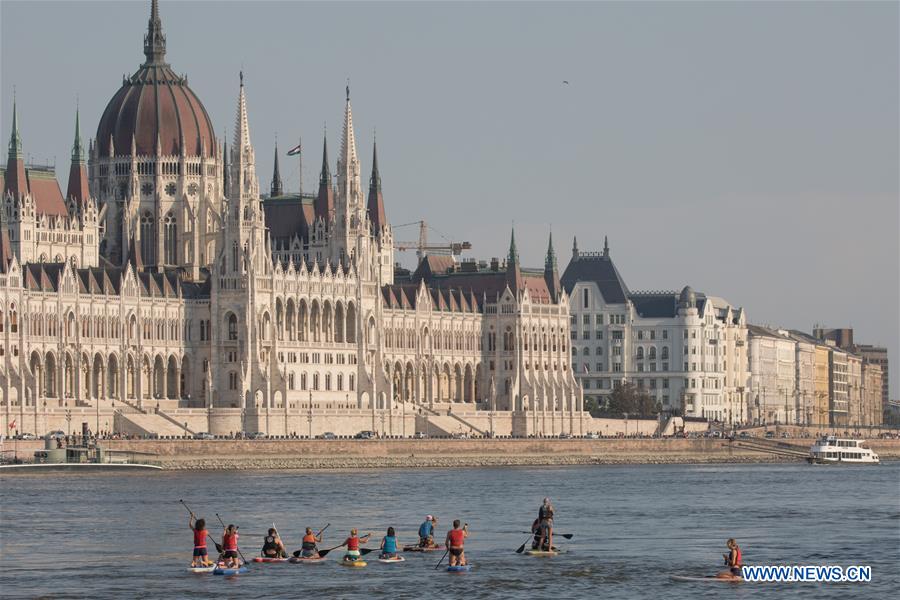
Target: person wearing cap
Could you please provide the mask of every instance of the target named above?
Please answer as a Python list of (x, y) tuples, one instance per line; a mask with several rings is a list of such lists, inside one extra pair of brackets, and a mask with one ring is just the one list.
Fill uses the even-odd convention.
[(418, 533), (419, 537), (419, 547), (424, 548), (430, 548), (435, 546), (433, 535), (434, 533), (434, 528), (438, 520), (431, 515), (427, 515), (424, 522), (420, 526)]
[(539, 511), (537, 522), (537, 532), (539, 536), (539, 548), (549, 550), (553, 548), (553, 521), (555, 511), (549, 498), (545, 497)]

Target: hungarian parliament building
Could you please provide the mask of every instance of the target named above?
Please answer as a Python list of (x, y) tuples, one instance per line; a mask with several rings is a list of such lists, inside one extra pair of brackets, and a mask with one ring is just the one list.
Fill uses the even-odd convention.
[(157, 0), (153, 0), (139, 68), (124, 80), (103, 111), (94, 138), (83, 145), (77, 113), (68, 181), (63, 194), (53, 169), (25, 165), (21, 135), (28, 128), (14, 104), (0, 215), (0, 388), (0, 423), (5, 433), (82, 430), (179, 436), (205, 432), (221, 436), (243, 431), (279, 436), (351, 435), (364, 430), (387, 436), (410, 436), (417, 432), (509, 436), (582, 434), (590, 418), (582, 410), (582, 392), (571, 366), (569, 298), (561, 283), (551, 242), (543, 269), (521, 267), (513, 234), (506, 259), (481, 262), (425, 255), (413, 271), (395, 268), (393, 235), (386, 213), (374, 147), (368, 189), (363, 188), (348, 87), (337, 161), (331, 164), (325, 139), (317, 194), (284, 193), (276, 161), (270, 194), (261, 195), (251, 140), (247, 95), (241, 74), (232, 144), (216, 138), (212, 122), (197, 95), (169, 65)]

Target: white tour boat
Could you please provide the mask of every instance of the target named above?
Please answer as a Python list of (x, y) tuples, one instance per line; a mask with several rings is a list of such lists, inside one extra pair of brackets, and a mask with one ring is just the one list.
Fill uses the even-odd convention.
[(865, 440), (843, 439), (832, 436), (825, 436), (815, 442), (810, 450), (809, 462), (824, 464), (836, 463), (845, 464), (879, 464), (880, 460), (877, 454), (865, 445)]

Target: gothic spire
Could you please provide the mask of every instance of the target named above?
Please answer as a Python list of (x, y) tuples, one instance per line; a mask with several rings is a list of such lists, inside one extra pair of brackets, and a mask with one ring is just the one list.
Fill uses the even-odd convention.
[(241, 70), (239, 94), (232, 149), (232, 163), (231, 184), (234, 189), (228, 198), (236, 202), (241, 198), (257, 198), (259, 191), (255, 168), (255, 157), (250, 137), (243, 74)]
[(338, 162), (339, 168), (339, 183), (342, 193), (347, 197), (342, 201), (351, 202), (351, 196), (360, 193), (359, 176), (359, 164), (356, 146), (351, 104), (348, 84), (347, 89), (344, 120), (340, 153)]
[(515, 240), (515, 234), (514, 227), (511, 231), (511, 237), (510, 242), (509, 253), (507, 259), (508, 263), (518, 263), (518, 255)]
[(573, 260), (578, 258), (579, 257), (579, 253), (577, 243), (577, 237), (573, 235), (573, 246), (572, 251), (573, 257), (572, 255)]
[(524, 282), (519, 265), (519, 259), (515, 241), (514, 227), (511, 234), (509, 253), (507, 259), (506, 282), (512, 292), (517, 295), (524, 287)]
[(549, 235), (548, 249), (545, 264), (544, 277), (553, 302), (557, 301), (561, 292), (561, 286), (559, 277), (557, 261), (552, 238), (552, 230)]
[(80, 122), (78, 109), (76, 107), (75, 132), (75, 137), (72, 150), (70, 170), (66, 195), (67, 199), (74, 199), (80, 202), (86, 201), (89, 197), (89, 190), (86, 165), (80, 134)]
[(556, 258), (555, 251), (553, 246), (552, 231), (549, 234), (548, 248), (546, 257), (545, 262), (545, 270), (552, 268), (556, 268), (557, 263)]
[(279, 165), (277, 140), (275, 144), (273, 174), (270, 191), (270, 197), (277, 197), (283, 195), (283, 185), (280, 173)]
[(604, 243), (603, 254), (604, 258), (609, 256), (609, 252), (608, 237), (604, 235)]
[(162, 31), (162, 25), (158, 8), (158, 0), (152, 0), (151, 5), (151, 14), (149, 20), (147, 33), (144, 37), (144, 52), (146, 59), (146, 64), (163, 64), (164, 62), (166, 47), (166, 38)]
[(323, 140), (323, 156), (319, 182), (319, 187), (314, 206), (316, 218), (322, 218), (326, 223), (329, 221), (334, 210), (334, 194), (330, 170), (328, 163), (327, 138), (327, 131)]
[(12, 125), (10, 139), (8, 149), (8, 157), (18, 159), (23, 158), (22, 140), (19, 132), (17, 114), (17, 105), (15, 95), (14, 95), (12, 115)]
[(371, 222), (373, 231), (377, 233), (388, 224), (386, 218), (383, 199), (380, 174), (378, 169), (377, 154), (377, 143), (373, 142), (373, 159), (367, 207), (369, 218)]
[(227, 138), (227, 134), (223, 136), (223, 162), (222, 160), (223, 168), (223, 194), (226, 195), (229, 193), (229, 164), (228, 157)]

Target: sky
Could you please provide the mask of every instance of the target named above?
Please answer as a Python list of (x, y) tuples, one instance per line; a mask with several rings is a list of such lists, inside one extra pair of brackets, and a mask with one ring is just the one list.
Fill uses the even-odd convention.
[[(302, 173), (305, 192), (316, 185), (325, 126), (333, 162), (339, 145), (345, 86), (349, 77), (360, 158), (367, 185), (375, 129), (386, 209), (398, 240), (416, 240), (417, 228), (397, 226), (423, 219), (448, 239), (471, 241), (473, 257), (505, 256), (513, 223), (520, 256), (526, 266), (542, 267), (551, 227), (561, 270), (568, 262), (574, 235), (581, 250), (600, 250), (608, 234), (612, 257), (631, 290), (694, 288), (744, 307), (751, 322), (810, 331), (814, 325), (855, 328), (856, 342), (888, 345), (892, 364), (891, 398), (900, 398), (900, 116), (900, 10), (896, 2), (382, 3), (160, 1), (160, 11), (167, 40), (167, 59), (203, 101), (219, 133), (232, 135), (240, 69), (244, 70), (250, 125), (262, 188), (268, 189), (277, 134), (286, 189), (298, 189), (299, 161), (282, 155), (302, 135), (305, 152)], [(25, 150), (36, 162), (56, 161), (58, 176), (66, 177), (77, 101), (85, 138), (93, 136), (103, 109), (127, 75), (139, 68), (150, 2), (24, 2), (0, 1), (0, 133), (8, 140), (14, 86)]]

